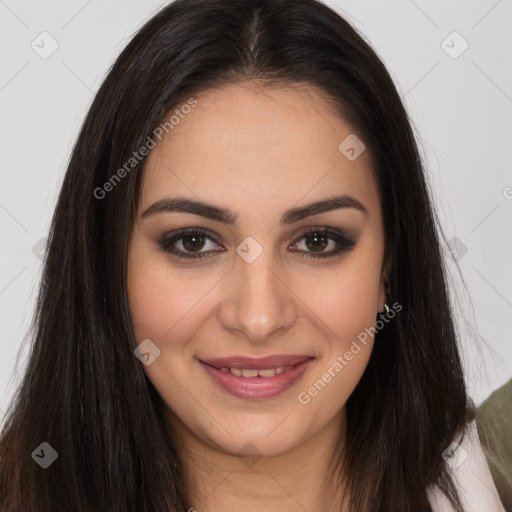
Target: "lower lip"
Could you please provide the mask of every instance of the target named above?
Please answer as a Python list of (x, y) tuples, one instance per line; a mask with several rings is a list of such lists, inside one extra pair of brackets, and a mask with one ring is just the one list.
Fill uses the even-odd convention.
[(228, 372), (223, 371), (201, 361), (200, 362), (203, 367), (209, 374), (224, 390), (233, 395), (240, 398), (249, 399), (270, 398), (279, 395), (294, 384), (305, 371), (313, 359), (309, 358), (290, 369), (272, 377), (240, 377)]

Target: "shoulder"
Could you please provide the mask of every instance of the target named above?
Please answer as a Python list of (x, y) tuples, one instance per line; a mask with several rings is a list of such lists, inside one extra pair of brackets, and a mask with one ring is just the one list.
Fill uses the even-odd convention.
[[(454, 441), (443, 453), (443, 457), (457, 487), (465, 512), (505, 512), (492, 477), (484, 454), (481, 446), (475, 421), (475, 419), (467, 424), (465, 434), (460, 442)], [(447, 499), (436, 486), (427, 491), (428, 497), (434, 512), (453, 512), (454, 510)]]
[(512, 510), (512, 438), (511, 434), (512, 418), (512, 379), (492, 393), (481, 405), (476, 411), (476, 421), (482, 447), (499, 494), (505, 506)]

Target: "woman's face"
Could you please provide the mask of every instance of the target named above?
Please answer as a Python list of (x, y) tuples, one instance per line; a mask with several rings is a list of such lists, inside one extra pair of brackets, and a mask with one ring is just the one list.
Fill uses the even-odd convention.
[[(181, 109), (179, 119), (146, 158), (138, 215), (130, 245), (128, 276), (129, 303), (137, 342), (143, 342), (144, 371), (166, 404), (168, 417), (195, 438), (226, 453), (276, 456), (302, 444), (344, 416), (345, 403), (363, 374), (371, 352), (373, 337), (364, 334), (374, 326), (378, 312), (384, 310), (385, 294), (382, 271), (384, 240), (380, 199), (368, 156), (349, 127), (313, 89), (299, 92), (291, 88), (262, 90), (233, 85), (197, 96), (195, 107)], [(344, 200), (317, 208), (311, 205), (344, 196)], [(279, 358), (265, 362), (258, 359), (275, 356)]]

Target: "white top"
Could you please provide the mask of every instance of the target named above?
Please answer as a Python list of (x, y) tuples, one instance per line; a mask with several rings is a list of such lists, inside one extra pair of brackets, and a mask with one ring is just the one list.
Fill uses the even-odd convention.
[[(475, 420), (467, 424), (466, 433), (461, 444), (454, 442), (443, 453), (444, 459), (457, 487), (465, 512), (506, 512), (500, 499), (489, 469), (485, 456), (482, 450), (477, 430)], [(455, 512), (448, 500), (436, 486), (426, 491), (434, 512)]]

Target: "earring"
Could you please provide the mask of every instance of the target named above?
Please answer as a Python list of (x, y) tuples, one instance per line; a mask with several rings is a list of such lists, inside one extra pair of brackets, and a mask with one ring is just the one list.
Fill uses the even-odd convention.
[(386, 305), (384, 305), (386, 313), (388, 313), (390, 309), (386, 303), (384, 304)]

